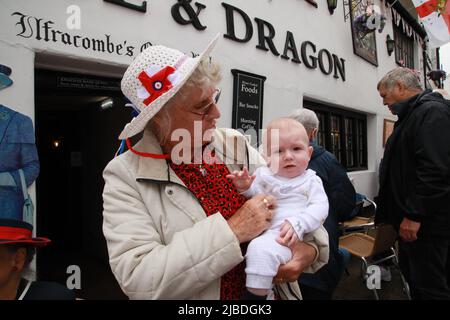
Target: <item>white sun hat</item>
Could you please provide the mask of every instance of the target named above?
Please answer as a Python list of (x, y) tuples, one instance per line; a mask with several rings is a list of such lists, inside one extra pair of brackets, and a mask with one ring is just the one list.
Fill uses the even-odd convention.
[(168, 100), (172, 98), (187, 81), (202, 60), (207, 59), (219, 38), (220, 34), (217, 34), (202, 53), (198, 57), (193, 58), (177, 50), (159, 45), (151, 46), (138, 55), (125, 72), (121, 82), (121, 89), (124, 94), (139, 111), (139, 115), (127, 124), (119, 136), (120, 140), (132, 137), (142, 131), (150, 119), (165, 105)]

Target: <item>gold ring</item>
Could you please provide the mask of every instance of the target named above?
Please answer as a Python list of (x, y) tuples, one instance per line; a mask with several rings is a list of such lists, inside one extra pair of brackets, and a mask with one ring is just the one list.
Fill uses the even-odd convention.
[(266, 198), (263, 198), (263, 201), (266, 205), (267, 206), (269, 202), (268, 201)]

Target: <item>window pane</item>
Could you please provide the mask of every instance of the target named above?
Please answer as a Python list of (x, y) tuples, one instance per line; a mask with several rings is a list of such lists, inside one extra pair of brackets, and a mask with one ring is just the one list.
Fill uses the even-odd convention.
[(365, 162), (364, 155), (364, 123), (362, 120), (358, 120), (357, 133), (358, 140), (357, 153), (357, 162), (359, 166), (364, 166)]
[(413, 69), (414, 67), (414, 40), (406, 35), (403, 31), (403, 27), (401, 24), (397, 27), (394, 23), (393, 29), (394, 28), (395, 52), (396, 62), (406, 67)]
[(347, 163), (347, 167), (353, 167), (355, 166), (354, 157), (353, 134), (353, 119), (349, 118), (345, 118), (345, 138)]
[(341, 147), (340, 126), (340, 117), (332, 114), (331, 119), (331, 128), (330, 132), (331, 138), (331, 151), (337, 158), (341, 163)]
[(316, 102), (311, 102), (304, 100), (304, 106), (316, 112), (320, 122), (317, 138), (317, 143), (335, 155), (340, 163), (349, 170), (361, 170), (367, 168), (367, 149), (366, 136), (367, 138), (366, 125), (367, 121), (365, 115), (360, 113), (345, 110), (320, 104)]
[(325, 114), (321, 112), (316, 112), (317, 115), (319, 120), (319, 126), (317, 136), (317, 144), (323, 147), (325, 147), (326, 144), (325, 139), (326, 132), (325, 129), (326, 125), (325, 118)]

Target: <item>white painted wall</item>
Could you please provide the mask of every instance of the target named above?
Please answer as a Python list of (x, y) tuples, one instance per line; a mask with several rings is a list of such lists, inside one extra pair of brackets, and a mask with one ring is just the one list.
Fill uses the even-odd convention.
[[(223, 64), (223, 77), (221, 103), (222, 117), (218, 125), (229, 127), (231, 123), (233, 78), (229, 70), (234, 68), (266, 76), (264, 99), (264, 126), (272, 118), (288, 114), (294, 109), (302, 106), (303, 96), (315, 97), (323, 102), (366, 113), (368, 117), (368, 170), (350, 173), (358, 191), (373, 197), (377, 190), (378, 165), (383, 152), (382, 143), (383, 118), (395, 119), (382, 104), (375, 87), (378, 81), (387, 71), (396, 67), (394, 56), (388, 56), (385, 43), (386, 35), (393, 37), (391, 15), (382, 34), (376, 32), (378, 57), (378, 67), (373, 66), (353, 53), (350, 21), (344, 22), (343, 2), (339, 0), (334, 15), (330, 15), (325, 1), (320, 1), (318, 9), (301, 0), (274, 1), (270, 0), (224, 0), (229, 4), (244, 10), (253, 21), (254, 33), (249, 43), (238, 43), (222, 37), (212, 56)], [(53, 22), (52, 28), (75, 35), (103, 39), (107, 33), (114, 42), (135, 46), (135, 55), (143, 43), (148, 42), (175, 47), (185, 52), (200, 52), (216, 33), (226, 33), (225, 9), (218, 0), (198, 0), (208, 7), (200, 13), (200, 19), (207, 29), (199, 32), (191, 25), (182, 26), (175, 22), (171, 15), (171, 7), (177, 1), (161, 0), (147, 1), (147, 13), (141, 13), (98, 0), (42, 0), (38, 1), (20, 0), (2, 0), (0, 15), (0, 62), (13, 68), (14, 86), (0, 92), (0, 102), (11, 106), (34, 118), (34, 91), (33, 74), (35, 53), (47, 53), (102, 64), (102, 71), (106, 66), (123, 67), (131, 62), (132, 57), (96, 52), (58, 43), (39, 41), (33, 38), (19, 37), (18, 17), (11, 14), (17, 12)], [(312, 41), (317, 47), (317, 51), (324, 48), (345, 60), (346, 81), (322, 74), (319, 69), (313, 70), (307, 69), (303, 63), (299, 65), (255, 48), (258, 42), (255, 17), (268, 21), (276, 28), (275, 44), (282, 55), (287, 30), (293, 32), (299, 50), (302, 41)], [(65, 9), (74, 4), (81, 8), (81, 30), (69, 30), (66, 26), (67, 14)], [(240, 17), (235, 16), (237, 35), (243, 35), (243, 25)], [(77, 69), (67, 65), (66, 69)], [(94, 67), (90, 72), (97, 73)]]
[(440, 49), (440, 53), (441, 57), (440, 58), (442, 69), (443, 70), (447, 73), (447, 77), (445, 81), (444, 82), (444, 89), (448, 92), (450, 92), (450, 43), (447, 43), (447, 44), (441, 47)]

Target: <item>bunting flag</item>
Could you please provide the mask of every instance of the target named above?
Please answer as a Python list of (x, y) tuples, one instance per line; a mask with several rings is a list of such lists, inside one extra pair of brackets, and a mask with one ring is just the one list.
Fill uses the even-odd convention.
[(431, 48), (436, 48), (450, 42), (450, 0), (447, 0), (445, 6), (440, 13), (438, 10), (438, 4), (443, 0), (412, 0), (420, 18), (420, 20), (423, 24), (429, 39), (429, 44)]
[(424, 44), (422, 39), (420, 35), (416, 33), (412, 27), (405, 20), (393, 7), (390, 7), (390, 11), (388, 11), (392, 16), (393, 21), (397, 27), (401, 24), (404, 31), (407, 25), (408, 27), (408, 36), (411, 37), (422, 46)]

